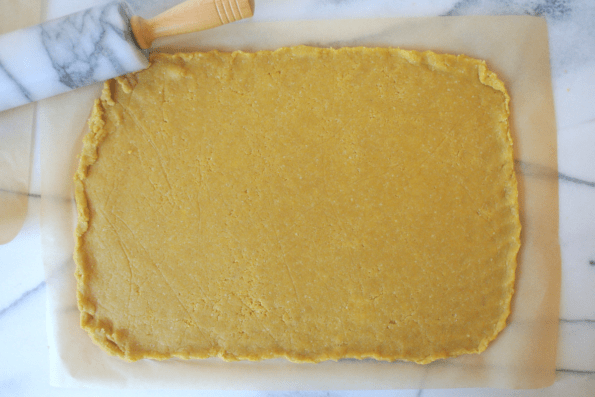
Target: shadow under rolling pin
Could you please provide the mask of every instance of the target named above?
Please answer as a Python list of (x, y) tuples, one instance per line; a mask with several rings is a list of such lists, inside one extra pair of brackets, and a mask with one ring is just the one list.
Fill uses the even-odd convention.
[(161, 37), (194, 32), (211, 28), (253, 16), (252, 0), (188, 0), (148, 20), (132, 15), (130, 8), (125, 2), (116, 1), (92, 8), (38, 25), (5, 34), (0, 36), (0, 111), (60, 94), (73, 89), (109, 79), (124, 74), (144, 69), (148, 66), (148, 52), (144, 50), (150, 47), (154, 39)]

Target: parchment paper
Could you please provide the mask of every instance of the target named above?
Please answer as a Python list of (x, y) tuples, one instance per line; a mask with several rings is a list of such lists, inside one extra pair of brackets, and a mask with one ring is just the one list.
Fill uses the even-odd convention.
[(40, 103), (40, 119), (42, 134), (42, 233), (48, 289), (48, 326), (51, 357), (51, 384), (58, 386), (93, 386), (100, 387), (305, 390), (310, 389), (370, 389), (470, 387), (535, 388), (548, 386), (554, 382), (560, 286), (560, 256), (558, 240), (558, 192), (555, 125), (545, 19), (513, 15), (513, 17), (456, 17), (257, 23), (240, 23), (156, 43), (167, 52), (215, 49), (248, 51), (300, 44), (319, 46), (388, 46), (468, 55), (486, 60), (489, 66), (505, 83), (511, 95), (512, 130), (521, 205), (522, 241), (512, 313), (508, 326), (484, 353), (440, 361), (424, 366), (411, 363), (346, 360), (316, 364), (295, 364), (283, 359), (227, 363), (218, 359), (184, 361), (175, 359), (161, 362), (146, 360), (128, 363), (108, 355), (94, 345), (79, 325), (79, 314), (76, 304), (73, 251), (74, 208), (72, 180), (93, 99), (99, 96), (101, 87), (96, 85)]
[[(35, 107), (33, 103), (21, 107), (0, 112), (0, 245), (10, 242), (19, 232), (24, 222), (27, 211), (31, 156), (31, 140)], [(40, 0), (3, 0), (0, 4), (0, 35), (15, 30), (30, 26), (40, 22)]]

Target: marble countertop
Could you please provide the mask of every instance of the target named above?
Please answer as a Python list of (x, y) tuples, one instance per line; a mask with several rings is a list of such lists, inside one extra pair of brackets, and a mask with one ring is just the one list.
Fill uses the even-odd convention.
[[(13, 241), (0, 247), (0, 376), (0, 396), (133, 395), (298, 396), (479, 396), (504, 395), (517, 396), (592, 396), (595, 387), (595, 113), (595, 3), (590, 0), (442, 0), (430, 2), (425, 0), (396, 2), (389, 0), (256, 0), (255, 21), (345, 18), (457, 15), (542, 15), (548, 22), (553, 86), (558, 134), (559, 208), (562, 277), (556, 383), (551, 387), (539, 390), (509, 391), (486, 389), (439, 390), (286, 392), (230, 391), (206, 392), (178, 390), (170, 391), (156, 390), (144, 391), (116, 390), (62, 389), (49, 386), (49, 362), (46, 329), (44, 269), (42, 263), (40, 228), (40, 150), (35, 117), (31, 122), (32, 144), (28, 215), (21, 231)], [(36, 4), (20, 8), (21, 12), (38, 12), (40, 21), (65, 15), (101, 1), (33, 0), (25, 4)], [(140, 7), (142, 16), (151, 16), (180, 0), (131, 0), (131, 5)]]

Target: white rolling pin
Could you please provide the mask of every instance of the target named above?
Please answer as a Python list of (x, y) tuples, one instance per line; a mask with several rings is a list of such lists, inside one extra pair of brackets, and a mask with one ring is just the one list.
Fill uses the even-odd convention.
[(149, 20), (132, 15), (129, 6), (124, 2), (116, 1), (92, 8), (35, 26), (5, 34), (0, 36), (0, 111), (63, 93), (73, 89), (146, 68), (148, 64), (148, 49), (155, 38), (204, 30), (252, 16), (253, 12), (251, 0), (188, 0)]

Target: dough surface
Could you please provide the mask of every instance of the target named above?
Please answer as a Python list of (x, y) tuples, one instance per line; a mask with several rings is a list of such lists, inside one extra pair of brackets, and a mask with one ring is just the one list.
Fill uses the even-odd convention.
[(302, 46), (254, 53), (198, 53), (154, 56), (149, 69), (106, 82), (102, 98), (95, 103), (74, 183), (78, 213), (75, 255), (81, 325), (105, 351), (127, 360), (220, 357), (227, 360), (257, 360), (282, 356), (301, 363), (346, 358), (414, 361), (420, 363), (483, 351), (505, 326), (513, 290), (520, 231), (517, 190), (508, 117), (508, 96), (502, 82), (480, 61), (468, 57), (379, 48), (322, 49)]

